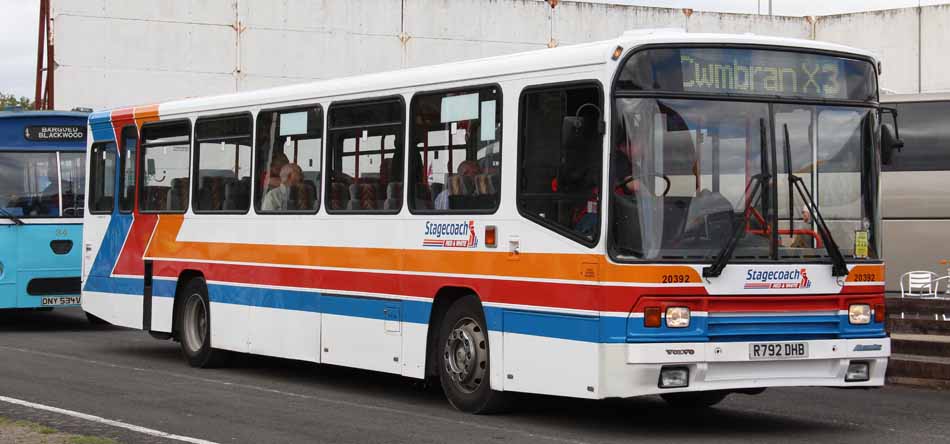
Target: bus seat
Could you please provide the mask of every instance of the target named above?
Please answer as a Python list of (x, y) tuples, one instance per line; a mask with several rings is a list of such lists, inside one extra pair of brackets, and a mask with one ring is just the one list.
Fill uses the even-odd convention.
[(238, 181), (230, 181), (225, 184), (224, 194), (225, 194), (224, 210), (243, 210), (249, 208), (249, 200), (250, 178), (246, 177)]
[(396, 210), (401, 207), (402, 187), (402, 182), (392, 182), (387, 185), (386, 198), (383, 208), (387, 210)]
[(615, 244), (619, 249), (618, 253), (624, 255), (643, 254), (641, 228), (638, 205), (636, 199), (625, 196), (615, 196), (612, 200), (613, 212), (613, 223), (611, 227)]
[(349, 200), (349, 195), (348, 188), (344, 183), (336, 182), (332, 182), (330, 187), (329, 208), (336, 210), (340, 210), (345, 208)]
[(496, 193), (496, 189), (489, 174), (479, 174), (474, 177), (475, 194), (480, 195), (493, 195)]
[(167, 195), (167, 205), (166, 209), (179, 210), (187, 208), (188, 185), (189, 179), (187, 178), (175, 178), (170, 181), (171, 187)]
[[(414, 200), (415, 198), (415, 208), (420, 209), (433, 209), (434, 205), (434, 197), (436, 196), (434, 188), (436, 184), (432, 184), (432, 188), (423, 183), (417, 183), (415, 186)], [(440, 186), (441, 191), (441, 183)]]

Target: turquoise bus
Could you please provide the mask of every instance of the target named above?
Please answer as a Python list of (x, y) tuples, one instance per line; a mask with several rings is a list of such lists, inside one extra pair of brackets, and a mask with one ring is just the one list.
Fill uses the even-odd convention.
[(85, 196), (85, 150), (88, 113), (52, 111), (2, 111), (0, 115), (0, 309), (45, 309), (80, 305), (82, 220)]

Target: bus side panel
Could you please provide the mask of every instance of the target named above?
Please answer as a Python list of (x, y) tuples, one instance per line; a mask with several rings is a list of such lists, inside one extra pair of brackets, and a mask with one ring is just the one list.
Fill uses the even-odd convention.
[(17, 250), (17, 226), (11, 223), (9, 224), (0, 225), (0, 266), (3, 270), (0, 270), (0, 308), (13, 308), (17, 306)]
[(581, 316), (511, 310), (504, 310), (504, 371), (505, 375), (504, 390), (585, 398), (596, 398), (598, 390), (599, 317)]

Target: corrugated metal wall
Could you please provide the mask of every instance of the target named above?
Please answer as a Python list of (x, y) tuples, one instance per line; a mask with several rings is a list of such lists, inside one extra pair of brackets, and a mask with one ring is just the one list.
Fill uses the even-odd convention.
[(238, 91), (339, 76), (396, 69), (612, 38), (631, 28), (678, 27), (693, 32), (742, 32), (833, 41), (878, 51), (886, 60), (882, 86), (900, 92), (950, 90), (950, 77), (940, 75), (947, 62), (937, 55), (950, 44), (950, 5), (822, 17), (818, 19), (696, 12), (668, 9), (561, 1), (555, 9), (542, 0), (199, 0), (193, 1), (53, 0), (53, 11), (57, 64), (57, 103), (64, 108), (83, 106), (98, 108), (153, 102), (183, 97)]

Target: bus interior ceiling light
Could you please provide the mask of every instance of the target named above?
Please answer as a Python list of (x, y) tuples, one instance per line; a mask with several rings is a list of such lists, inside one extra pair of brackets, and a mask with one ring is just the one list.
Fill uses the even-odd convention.
[(849, 364), (845, 377), (845, 382), (864, 382), (870, 380), (869, 366), (869, 362), (859, 361), (851, 361)]
[(690, 324), (690, 309), (687, 307), (668, 307), (666, 310), (666, 326), (670, 328), (687, 328)]
[(849, 306), (848, 314), (849, 318), (849, 323), (857, 325), (869, 324), (871, 319), (871, 307), (867, 304), (853, 304)]
[(689, 371), (688, 367), (680, 366), (674, 367), (662, 367), (661, 370), (658, 384), (659, 388), (679, 388), (688, 387), (689, 383)]

